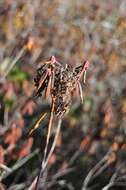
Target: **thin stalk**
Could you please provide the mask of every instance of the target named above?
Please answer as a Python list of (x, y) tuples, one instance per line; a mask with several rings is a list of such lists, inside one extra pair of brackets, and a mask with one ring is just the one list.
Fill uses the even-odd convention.
[(38, 176), (35, 188), (35, 190), (38, 190), (39, 186), (40, 179), (42, 175), (43, 175), (49, 160), (55, 148), (57, 140), (58, 137), (60, 132), (62, 120), (60, 119), (59, 119), (57, 128), (54, 139), (52, 146), (46, 160), (43, 162), (43, 159), (42, 159), (40, 171)]
[(4, 74), (4, 77), (5, 79), (10, 72), (17, 62), (22, 56), (24, 53), (26, 49), (26, 46), (24, 46), (19, 52), (18, 54), (10, 64), (10, 67), (8, 68)]

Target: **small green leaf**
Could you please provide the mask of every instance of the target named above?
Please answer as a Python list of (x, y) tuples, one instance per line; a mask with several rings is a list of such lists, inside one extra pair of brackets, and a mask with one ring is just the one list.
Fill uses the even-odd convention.
[(14, 68), (13, 69), (10, 73), (8, 77), (9, 80), (12, 81), (17, 81), (22, 82), (28, 78), (28, 74), (20, 69), (18, 66), (14, 66), (16, 67)]
[(6, 100), (5, 104), (5, 108), (6, 107), (10, 109), (13, 105), (14, 101), (12, 99), (10, 100)]

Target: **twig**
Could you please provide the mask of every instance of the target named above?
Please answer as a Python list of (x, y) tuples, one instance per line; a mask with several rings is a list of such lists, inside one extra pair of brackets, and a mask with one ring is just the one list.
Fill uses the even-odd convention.
[(24, 183), (20, 183), (22, 184), (17, 184), (12, 186), (9, 188), (7, 189), (10, 190), (24, 190), (26, 186), (26, 184)]
[(61, 124), (62, 120), (60, 119), (59, 119), (57, 128), (54, 140), (50, 151), (47, 158), (43, 164), (43, 159), (42, 161), (40, 170), (37, 180), (35, 188), (35, 190), (38, 190), (40, 179), (42, 175), (43, 174), (45, 169), (52, 154), (55, 148), (55, 147), (59, 133), (61, 128)]
[[(87, 187), (92, 177), (93, 178), (96, 176), (98, 176), (96, 175), (102, 171), (102, 170), (108, 166), (108, 163), (107, 166), (105, 162), (107, 161), (108, 155), (109, 154), (111, 150), (108, 151), (108, 152), (99, 163), (94, 166), (90, 171), (84, 181), (82, 188), (82, 190), (85, 190)], [(99, 171), (100, 169), (100, 172)]]
[(56, 179), (55, 180), (60, 177), (72, 172), (76, 170), (75, 169), (74, 167), (70, 168), (67, 168), (63, 170), (58, 172), (54, 175), (52, 179)]
[[(42, 165), (44, 165), (45, 159), (46, 159), (48, 146), (51, 133), (52, 124), (54, 111), (55, 104), (54, 103), (54, 98), (52, 98), (51, 113), (49, 121), (48, 130), (48, 132), (46, 142), (46, 146), (44, 151), (44, 155)], [(53, 89), (54, 81), (54, 72), (53, 70), (51, 78), (52, 81), (50, 85)]]
[(15, 58), (11, 63), (9, 67), (4, 74), (3, 78), (6, 78), (9, 73), (17, 62), (21, 57), (26, 49), (25, 45), (19, 52), (17, 56)]
[(10, 168), (3, 164), (0, 164), (0, 168), (8, 172), (12, 171), (11, 170)]
[(48, 130), (46, 142), (45, 150), (44, 151), (44, 155), (42, 163), (42, 167), (44, 168), (44, 165), (47, 153), (49, 141), (51, 133), (52, 124), (53, 118), (54, 107), (54, 103), (52, 103), (52, 106), (51, 113), (49, 121)]
[(30, 186), (27, 190), (33, 190), (34, 189), (37, 182), (37, 177), (35, 177), (35, 178)]
[(65, 169), (62, 171), (57, 172), (52, 178), (50, 182), (47, 182), (46, 186), (47, 188), (51, 188), (51, 186), (55, 184), (57, 181), (57, 179), (72, 172), (75, 171), (75, 168), (68, 168), (66, 169)]
[(106, 185), (106, 186), (101, 189), (104, 190), (109, 190), (109, 188), (113, 186), (117, 186), (124, 187), (125, 186), (126, 188), (126, 183), (122, 182), (112, 182)]
[(50, 151), (46, 160), (44, 164), (44, 168), (43, 169), (45, 169), (45, 167), (46, 167), (49, 160), (55, 148), (58, 137), (60, 132), (62, 120), (60, 119), (59, 119), (57, 128), (54, 140)]
[(1, 181), (6, 178), (11, 174), (21, 167), (28, 161), (33, 157), (39, 153), (39, 151), (37, 148), (36, 150), (24, 158), (19, 161), (12, 167), (10, 171), (8, 171), (5, 173), (3, 172), (0, 177), (0, 181)]
[(45, 167), (44, 169), (44, 165), (46, 157), (48, 146), (51, 133), (51, 129), (52, 125), (53, 115), (54, 104), (52, 101), (52, 106), (51, 113), (48, 126), (48, 131), (46, 140), (46, 144), (44, 152), (44, 156), (41, 162), (41, 166), (38, 177), (37, 176), (37, 181), (35, 186), (35, 190), (37, 190), (39, 185), (39, 183), (41, 176), (44, 171)]
[(120, 170), (122, 166), (123, 169), (123, 164), (117, 168), (117, 170), (112, 176), (109, 182), (106, 186), (101, 189), (104, 190), (109, 190), (109, 188), (111, 188), (113, 186), (121, 186), (119, 187), (123, 186), (126, 186), (126, 182), (120, 180), (125, 179), (126, 179), (126, 175), (118, 177), (119, 168)]

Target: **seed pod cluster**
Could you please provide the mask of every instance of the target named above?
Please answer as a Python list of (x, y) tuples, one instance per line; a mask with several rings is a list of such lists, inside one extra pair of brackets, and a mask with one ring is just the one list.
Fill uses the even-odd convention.
[(52, 102), (54, 106), (54, 108), (53, 110), (56, 116), (61, 118), (69, 109), (72, 101), (73, 92), (77, 89), (78, 89), (78, 84), (80, 85), (79, 87), (81, 87), (80, 83), (79, 83), (82, 76), (86, 71), (87, 67), (87, 62), (84, 62), (84, 64), (74, 68), (69, 67), (68, 65), (64, 66), (58, 62), (52, 57), (49, 61), (44, 63), (42, 66), (37, 69), (37, 73), (34, 79), (35, 87), (36, 87), (35, 96), (37, 96), (38, 97), (43, 95), (43, 93), (44, 91), (46, 95), (47, 94), (46, 92), (48, 89), (48, 95), (52, 98)]

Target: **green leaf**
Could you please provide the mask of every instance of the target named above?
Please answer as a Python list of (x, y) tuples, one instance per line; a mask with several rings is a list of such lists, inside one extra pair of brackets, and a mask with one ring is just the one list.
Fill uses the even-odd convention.
[(22, 82), (28, 78), (28, 74), (20, 69), (18, 66), (14, 66), (16, 67), (14, 68), (13, 69), (10, 73), (8, 77), (9, 80), (11, 81), (15, 81)]

